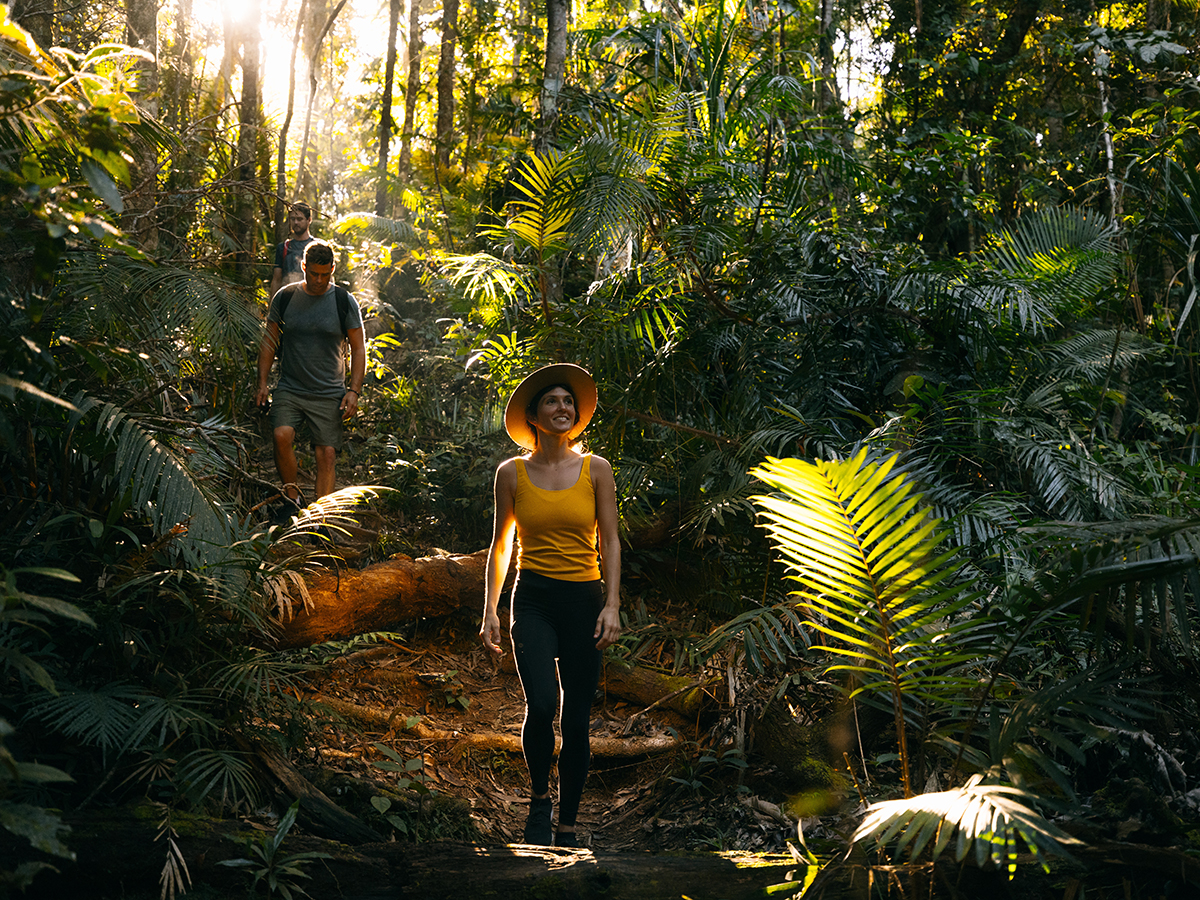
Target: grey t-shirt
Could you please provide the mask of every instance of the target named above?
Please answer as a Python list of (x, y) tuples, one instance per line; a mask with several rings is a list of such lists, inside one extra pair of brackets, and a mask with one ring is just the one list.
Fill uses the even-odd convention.
[[(308, 295), (302, 283), (283, 287), (272, 299), (267, 321), (280, 322), (279, 307), (280, 296), (290, 291), (291, 298), (287, 305), (280, 354), (280, 376), (277, 389), (297, 394), (331, 398), (340, 397), (345, 393), (345, 363), (342, 348), (343, 339), (333, 285), (320, 297)], [(353, 295), (349, 295), (350, 303), (346, 321), (347, 331), (363, 327), (361, 313)]]

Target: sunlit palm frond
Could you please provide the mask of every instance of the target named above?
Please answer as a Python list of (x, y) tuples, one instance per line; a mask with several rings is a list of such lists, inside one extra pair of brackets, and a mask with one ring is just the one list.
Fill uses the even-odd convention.
[(461, 286), (468, 295), (498, 310), (508, 301), (514, 298), (527, 297), (536, 295), (535, 274), (525, 267), (499, 258), (486, 252), (469, 255), (447, 255), (439, 257), (439, 264), (446, 269), (451, 283)]
[(974, 598), (954, 582), (959, 565), (952, 552), (943, 552), (941, 524), (925, 511), (910, 479), (894, 472), (896, 456), (882, 463), (869, 462), (865, 447), (851, 459), (839, 462), (770, 459), (751, 473), (781, 493), (753, 498), (792, 579), (801, 586), (794, 595), (810, 626), (830, 638), (823, 649), (848, 661), (828, 666), (827, 671), (846, 671), (854, 677), (851, 695), (865, 692), (890, 699), (897, 722), (906, 793), (909, 789), (904, 706), (907, 701), (943, 699), (965, 689), (969, 684), (954, 671), (973, 658), (978, 625), (961, 614)]
[(991, 864), (1005, 869), (1011, 878), (1016, 871), (1020, 840), (1035, 856), (1056, 855), (1070, 857), (1069, 847), (1083, 844), (1047, 820), (1033, 808), (1034, 796), (1009, 785), (982, 783), (982, 776), (976, 775), (960, 788), (872, 804), (851, 839), (855, 843), (873, 841), (880, 845), (894, 844), (897, 855), (906, 852), (914, 860), (927, 849), (935, 860), (954, 842), (954, 857), (961, 862), (973, 851), (976, 865)]
[(423, 236), (408, 221), (383, 217), (364, 212), (355, 212), (343, 216), (334, 223), (333, 228), (338, 234), (352, 235), (381, 243), (411, 247), (420, 246), (424, 241)]
[(1105, 217), (1067, 208), (1051, 208), (1019, 219), (1014, 227), (994, 234), (991, 246), (983, 255), (997, 268), (1012, 277), (1025, 281), (1031, 291), (1060, 306), (1077, 304), (1089, 299), (1108, 284), (1118, 271), (1120, 264), (1114, 227)]

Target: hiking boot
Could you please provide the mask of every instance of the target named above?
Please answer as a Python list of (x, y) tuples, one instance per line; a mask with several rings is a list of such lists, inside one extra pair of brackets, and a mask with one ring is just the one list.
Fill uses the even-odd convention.
[(578, 840), (578, 834), (575, 832), (568, 832), (560, 831), (555, 833), (554, 846), (564, 848), (578, 848), (581, 846)]
[(553, 842), (552, 817), (553, 806), (551, 797), (531, 798), (529, 812), (525, 826), (523, 840), (525, 844), (551, 846)]
[(274, 509), (271, 519), (271, 523), (275, 525), (285, 526), (289, 524), (294, 517), (298, 515), (302, 508), (300, 500), (285, 496), (280, 504)]

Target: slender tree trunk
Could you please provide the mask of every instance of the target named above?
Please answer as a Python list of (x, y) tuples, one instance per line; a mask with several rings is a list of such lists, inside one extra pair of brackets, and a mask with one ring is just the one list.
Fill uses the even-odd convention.
[(437, 84), (438, 90), (438, 104), (436, 128), (437, 165), (443, 169), (448, 168), (454, 133), (454, 107), (455, 65), (459, 0), (443, 0), (443, 8), (440, 55)]
[(405, 114), (398, 165), (398, 171), (401, 179), (407, 183), (411, 175), (411, 146), (414, 133), (414, 122), (417, 94), (420, 87), (420, 78), (422, 43), (419, 19), (421, 0), (408, 0), (409, 21), (406, 53), (408, 61), (408, 73), (405, 94)]
[(164, 99), (166, 106), (162, 111), (164, 123), (176, 135), (183, 135), (190, 122), (189, 109), (193, 61), (190, 43), (190, 27), (192, 16), (192, 0), (179, 0), (178, 17), (170, 50), (174, 62), (168, 65), (167, 71), (173, 71), (169, 83), (170, 87)]
[(321, 44), (336, 18), (346, 4), (347, 0), (341, 0), (329, 15), (322, 28), (316, 35), (313, 41), (309, 61), (309, 93), (306, 108), (305, 126), (298, 166), (297, 185), (302, 192), (306, 186), (304, 177), (306, 169), (306, 160), (310, 139), (312, 118), (318, 81), (318, 69)]
[[(156, 216), (158, 165), (157, 150), (152, 143), (138, 136), (132, 143), (131, 187), (125, 198), (123, 226), (138, 242), (143, 250), (152, 252), (158, 248), (158, 234)], [(140, 112), (152, 118), (157, 118), (159, 113), (159, 94), (157, 8), (155, 0), (126, 0), (126, 44), (148, 52), (151, 58), (136, 60), (137, 85), (133, 98)]]
[(568, 0), (547, 0), (546, 27), (546, 39), (543, 84), (541, 98), (541, 119), (535, 146), (539, 153), (544, 153), (553, 146), (557, 132), (558, 116), (558, 100), (564, 81), (567, 44), (567, 26)]
[[(821, 67), (821, 82), (818, 98), (818, 111), (822, 114), (828, 113), (838, 100), (838, 91), (835, 73), (835, 62), (833, 46), (835, 36), (833, 24), (835, 0), (820, 0), (820, 32), (818, 36), (818, 43)], [(783, 49), (781, 44), (781, 58)]]
[(239, 271), (239, 278), (248, 278), (257, 255), (255, 218), (256, 168), (256, 148), (261, 116), (261, 101), (259, 83), (259, 65), (261, 38), (261, 13), (258, 0), (245, 0), (247, 7), (244, 30), (241, 37), (242, 57), (242, 94), (240, 106), (240, 126), (237, 145), (237, 232), (235, 236), (238, 248), (235, 258)]
[(379, 143), (375, 208), (376, 215), (383, 216), (390, 214), (388, 203), (388, 159), (393, 128), (392, 109), (393, 91), (396, 63), (396, 41), (400, 15), (402, 6), (401, 0), (389, 0), (389, 32), (380, 120)]
[(286, 222), (288, 210), (286, 174), (286, 151), (288, 134), (294, 111), (295, 87), (296, 80), (295, 67), (300, 41), (301, 29), (308, 6), (308, 0), (301, 0), (293, 36), (289, 67), (288, 96), (284, 120), (281, 127), (276, 160), (276, 199), (274, 215), (274, 231), (276, 242), (284, 240), (286, 233)]

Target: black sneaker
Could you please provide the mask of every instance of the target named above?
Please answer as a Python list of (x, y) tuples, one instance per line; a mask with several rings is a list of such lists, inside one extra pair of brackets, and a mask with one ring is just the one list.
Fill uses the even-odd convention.
[(558, 831), (555, 836), (554, 846), (564, 848), (578, 848), (581, 846), (578, 841), (578, 836), (576, 832), (568, 832)]
[(531, 798), (529, 813), (525, 826), (523, 839), (525, 844), (551, 846), (553, 841), (552, 818), (553, 803), (550, 797), (544, 798)]
[(302, 508), (299, 500), (284, 496), (283, 500), (275, 508), (272, 514), (271, 523), (275, 525), (288, 525), (295, 516), (298, 515)]

